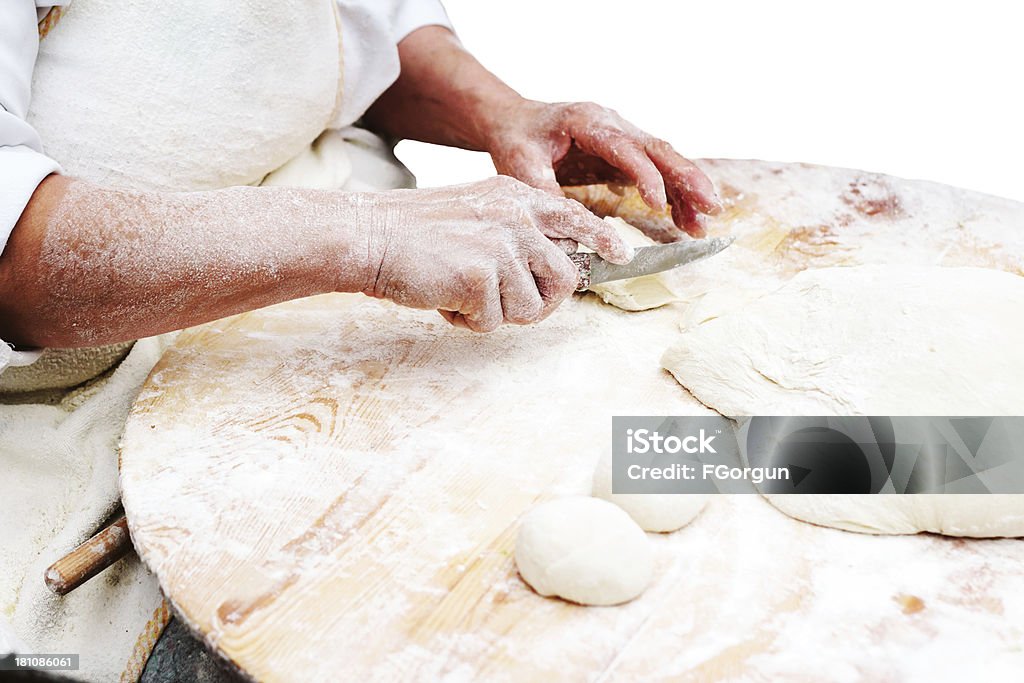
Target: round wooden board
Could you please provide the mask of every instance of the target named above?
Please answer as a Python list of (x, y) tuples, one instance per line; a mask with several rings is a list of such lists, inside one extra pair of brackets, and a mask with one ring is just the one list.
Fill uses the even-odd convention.
[(451, 328), (436, 313), (409, 310), (357, 296), (323, 296), (273, 307), (187, 331), (156, 366), (134, 408), (122, 444), (121, 485), (134, 544), (181, 616), (217, 651), (260, 681), (361, 680), (932, 680), (1024, 670), (1024, 544), (1015, 540), (969, 541), (932, 537), (868, 537), (806, 525), (786, 518), (756, 496), (717, 497), (694, 524), (675, 534), (654, 536), (657, 580), (642, 597), (624, 607), (588, 608), (539, 597), (519, 580), (511, 556), (518, 519), (532, 505), (551, 496), (587, 493), (594, 464), (609, 439), (612, 415), (708, 413), (658, 365), (661, 354), (705, 297), (735, 288), (775, 286), (804, 267), (839, 263), (906, 262), (989, 266), (1024, 274), (1024, 207), (1012, 202), (936, 185), (838, 169), (759, 162), (704, 162), (730, 206), (709, 231), (739, 236), (730, 250), (672, 275), (684, 301), (650, 312), (626, 314), (587, 297), (574, 298), (539, 326), (479, 335)]

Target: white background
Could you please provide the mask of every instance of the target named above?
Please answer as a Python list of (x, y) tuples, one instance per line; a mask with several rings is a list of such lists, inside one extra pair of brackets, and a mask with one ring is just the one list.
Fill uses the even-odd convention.
[[(755, 2), (738, 0), (694, 2), (642, 0), (518, 0), (514, 1), (444, 0), (461, 40), (482, 62), (526, 96), (549, 101), (592, 100), (613, 108), (653, 134), (670, 140), (684, 155), (815, 162), (938, 181), (1024, 201), (1024, 17), (1016, 2), (925, 3), (902, 0), (847, 2)], [(404, 141), (397, 151), (425, 187), (467, 181), (494, 174), (488, 156)]]

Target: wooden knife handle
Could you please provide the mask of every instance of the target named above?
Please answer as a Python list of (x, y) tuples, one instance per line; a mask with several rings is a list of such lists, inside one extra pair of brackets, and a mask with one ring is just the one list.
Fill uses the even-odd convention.
[(45, 574), (45, 583), (50, 590), (59, 595), (65, 595), (100, 573), (126, 554), (132, 548), (126, 518), (122, 516), (107, 527), (60, 559), (48, 568)]
[(593, 256), (591, 253), (583, 252), (572, 253), (569, 257), (577, 267), (579, 274), (576, 290), (578, 292), (584, 292), (590, 287), (591, 281), (591, 260)]

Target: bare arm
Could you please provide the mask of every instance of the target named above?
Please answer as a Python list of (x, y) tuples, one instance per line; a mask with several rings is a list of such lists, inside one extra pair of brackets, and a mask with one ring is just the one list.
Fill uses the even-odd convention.
[(457, 37), (448, 29), (437, 26), (427, 26), (413, 32), (399, 44), (401, 71), (399, 78), (374, 104), (364, 118), (373, 128), (396, 138), (405, 138), (477, 151), (489, 151), (491, 131), (508, 115), (512, 114), (524, 101), (522, 97), (479, 63), (461, 44)]
[(561, 195), (560, 186), (610, 182), (635, 185), (646, 203), (657, 212), (670, 205), (672, 220), (677, 228), (697, 237), (703, 233), (703, 215), (717, 213), (722, 206), (711, 182), (704, 173), (665, 142), (638, 129), (616, 113), (592, 103), (545, 103), (525, 99), (485, 69), (445, 27), (427, 26), (411, 33), (398, 45), (402, 70), (397, 82), (376, 102), (365, 117), (369, 125), (393, 136), (489, 152), (498, 171), (555, 195)]
[(411, 307), (442, 310), (450, 322), (484, 333), (505, 322), (527, 324), (541, 319), (574, 290), (578, 271), (551, 239), (577, 240), (620, 264), (630, 258), (629, 249), (611, 228), (572, 201), (554, 197), (507, 177), (447, 188), (369, 193), (243, 187), (196, 193), (124, 192), (52, 175), (38, 187), (0, 256), (0, 338), (20, 345), (50, 347), (92, 346), (149, 336), (295, 298), (333, 291), (360, 292)]
[(336, 290), (359, 291), (366, 289), (369, 275), (367, 223), (360, 218), (358, 195), (272, 188), (239, 188), (203, 193), (142, 193), (115, 191), (60, 176), (50, 176), (39, 186), (0, 257), (0, 339), (28, 346), (75, 347), (117, 342), (169, 331), (293, 298)]

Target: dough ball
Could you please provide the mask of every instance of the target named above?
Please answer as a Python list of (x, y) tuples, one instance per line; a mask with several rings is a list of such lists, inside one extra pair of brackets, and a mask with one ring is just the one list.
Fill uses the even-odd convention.
[(692, 522), (705, 507), (710, 496), (702, 494), (612, 494), (612, 463), (610, 450), (606, 452), (597, 465), (593, 480), (592, 495), (610, 502), (624, 510), (643, 530), (651, 532), (673, 532)]
[(652, 576), (653, 558), (650, 543), (643, 531), (624, 511), (609, 502), (590, 497), (580, 496), (559, 499), (541, 504), (525, 515), (519, 532), (515, 550), (516, 565), (523, 579), (540, 595), (560, 597), (573, 602), (588, 605), (614, 605), (634, 599), (649, 585)]

